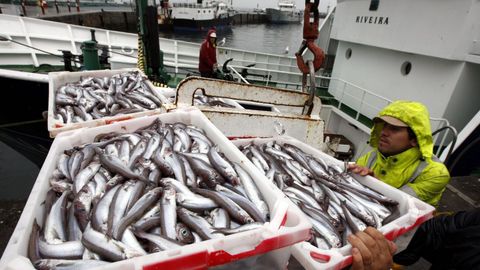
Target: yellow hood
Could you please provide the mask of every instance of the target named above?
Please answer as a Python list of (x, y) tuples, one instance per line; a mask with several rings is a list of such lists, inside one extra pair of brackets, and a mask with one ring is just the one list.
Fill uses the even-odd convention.
[[(397, 118), (407, 124), (412, 129), (416, 136), (420, 151), (423, 158), (430, 159), (433, 154), (433, 141), (428, 110), (423, 104), (411, 101), (395, 101), (383, 109), (378, 116), (389, 116)], [(376, 123), (372, 129), (371, 134), (370, 143), (372, 147), (377, 148), (380, 137), (382, 127), (382, 123)]]

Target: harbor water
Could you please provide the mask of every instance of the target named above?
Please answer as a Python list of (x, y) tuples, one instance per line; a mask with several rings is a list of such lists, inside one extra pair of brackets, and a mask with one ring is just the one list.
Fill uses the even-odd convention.
[[(225, 37), (225, 42), (224, 47), (234, 48), (239, 49), (258, 52), (274, 54), (284, 54), (292, 57), (299, 48), (302, 41), (303, 24), (249, 24), (247, 25), (233, 25), (230, 30), (224, 31), (217, 33), (218, 43)], [(168, 32), (166, 33), (160, 32), (161, 37), (191, 42), (200, 43), (204, 40), (206, 33), (200, 32)]]
[[(300, 46), (302, 39), (303, 24), (267, 24), (238, 24), (231, 27), (218, 33), (218, 43), (225, 37), (225, 42), (224, 47), (234, 48), (251, 51), (275, 54), (282, 54), (293, 56)], [(44, 9), (46, 15), (42, 15), (41, 9), (37, 6), (25, 6), (26, 10), (27, 16), (32, 17), (43, 18), (49, 20), (53, 17), (64, 15), (73, 15), (78, 14), (72, 1), (70, 13), (66, 5), (59, 5), (59, 15), (57, 15), (56, 8), (53, 4)], [(184, 32), (174, 31), (159, 32), (160, 37), (192, 42), (200, 43), (205, 39), (206, 32), (188, 31)], [(107, 7), (95, 6), (80, 6), (80, 13), (86, 14), (100, 11), (109, 12), (116, 12), (126, 13), (129, 17), (133, 15), (133, 7), (128, 5), (120, 5)], [(22, 14), (22, 9), (20, 5), (4, 4), (0, 4), (3, 14), (17, 15)], [(129, 32), (135, 29), (132, 23), (128, 23), (128, 29), (123, 25), (117, 25), (113, 30)], [(54, 19), (54, 21), (62, 21), (60, 20)]]

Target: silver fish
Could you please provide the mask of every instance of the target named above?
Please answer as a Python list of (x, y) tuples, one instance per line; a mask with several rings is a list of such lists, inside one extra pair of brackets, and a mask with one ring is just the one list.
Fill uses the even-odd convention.
[(94, 176), (97, 173), (101, 166), (99, 162), (92, 162), (92, 163), (82, 170), (75, 176), (74, 181), (74, 192), (75, 194), (79, 192)]
[(162, 213), (163, 218), (161, 224), (162, 234), (167, 237), (171, 239), (176, 239), (176, 233), (175, 224), (177, 223), (176, 202), (176, 193), (174, 187), (170, 186), (167, 186), (164, 191), (161, 197), (161, 202), (160, 202)]
[(108, 237), (107, 235), (101, 233), (94, 230), (88, 225), (82, 237), (82, 242), (85, 247), (94, 252), (98, 254), (102, 257), (110, 261), (118, 261), (134, 257), (141, 256), (142, 254), (132, 248), (129, 247), (121, 242)]
[(240, 180), (236, 172), (230, 163), (228, 162), (223, 158), (222, 158), (215, 148), (216, 147), (211, 147), (207, 155), (210, 161), (210, 162), (217, 171), (229, 182), (233, 185), (236, 185), (240, 184)]
[(114, 224), (113, 231), (113, 237), (118, 240), (120, 240), (126, 228), (140, 218), (149, 207), (157, 201), (160, 197), (162, 192), (162, 188), (154, 188), (142, 196), (126, 214), (126, 215), (119, 220), (118, 224)]
[(43, 258), (56, 259), (81, 259), (84, 251), (84, 247), (80, 241), (73, 241), (65, 242), (57, 244), (50, 244), (46, 242), (39, 238), (39, 249), (40, 253)]
[(162, 235), (151, 234), (139, 231), (134, 231), (134, 234), (138, 237), (145, 239), (151, 242), (159, 248), (159, 250), (169, 250), (181, 247), (183, 244), (174, 240), (161, 236)]
[(184, 224), (180, 222), (178, 222), (175, 227), (176, 229), (176, 239), (180, 242), (184, 244), (189, 244), (194, 243), (195, 239), (194, 235), (193, 234), (189, 228)]
[(66, 223), (66, 216), (67, 196), (69, 195), (69, 191), (63, 193), (61, 197), (53, 204), (50, 212), (45, 222), (44, 231), (44, 237), (47, 242), (51, 244), (55, 244), (60, 242), (64, 242), (67, 240)]
[(186, 209), (181, 207), (177, 207), (177, 214), (179, 219), (196, 233), (204, 240), (206, 240), (211, 239), (216, 237), (212, 232), (211, 225), (205, 219), (198, 215)]
[(222, 194), (217, 192), (204, 189), (197, 189), (199, 188), (193, 190), (199, 194), (209, 198), (215, 201), (219, 205), (227, 211), (233, 219), (237, 220), (239, 223), (244, 224), (249, 223), (253, 223), (254, 221), (247, 212), (240, 207), (234, 202), (230, 199)]
[(263, 219), (267, 219), (266, 218), (269, 214), (269, 210), (267, 205), (263, 199), (262, 199), (257, 187), (253, 180), (250, 176), (239, 164), (235, 163), (234, 166), (239, 175), (240, 181), (245, 190), (245, 192), (249, 200), (253, 202), (260, 211), (262, 214)]

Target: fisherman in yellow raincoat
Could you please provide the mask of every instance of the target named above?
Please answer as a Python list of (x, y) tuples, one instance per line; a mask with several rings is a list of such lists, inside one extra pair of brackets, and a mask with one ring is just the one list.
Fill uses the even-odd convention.
[(430, 127), (429, 114), (426, 107), (421, 103), (409, 101), (395, 101), (383, 109), (374, 120), (375, 124), (371, 132), (370, 144), (374, 149), (358, 159), (356, 164), (350, 166), (350, 170), (361, 175), (371, 175), (394, 187), (399, 189), (436, 207), (450, 178), (449, 172), (443, 163), (439, 162), (433, 154), (433, 140)]

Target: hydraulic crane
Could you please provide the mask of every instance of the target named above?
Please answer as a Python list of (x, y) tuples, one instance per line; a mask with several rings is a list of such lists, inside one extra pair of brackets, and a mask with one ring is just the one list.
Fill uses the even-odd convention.
[(171, 77), (166, 73), (163, 61), (163, 53), (160, 49), (159, 36), (158, 32), (157, 9), (156, 1), (148, 0), (136, 0), (136, 11), (138, 30), (138, 68), (142, 70), (154, 84), (158, 86), (167, 84)]

